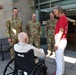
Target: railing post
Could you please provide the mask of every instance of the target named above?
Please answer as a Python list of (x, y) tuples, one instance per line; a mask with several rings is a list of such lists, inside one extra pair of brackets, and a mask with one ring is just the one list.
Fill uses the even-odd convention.
[(2, 48), (2, 43), (0, 43), (1, 49), (2, 61), (4, 61), (4, 54)]

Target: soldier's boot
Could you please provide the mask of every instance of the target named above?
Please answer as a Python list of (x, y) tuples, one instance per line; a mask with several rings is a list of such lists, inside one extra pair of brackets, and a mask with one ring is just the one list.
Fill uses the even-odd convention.
[(54, 54), (53, 53), (51, 50), (50, 56)]
[(51, 50), (47, 50), (47, 55), (45, 56), (49, 57), (51, 52), (49, 51)]
[(50, 46), (49, 48), (48, 46), (48, 50), (50, 50), (50, 55), (49, 56), (53, 55), (53, 51)]
[(53, 55), (56, 56), (55, 50), (54, 52), (53, 50)]
[(50, 56), (53, 55), (53, 49), (51, 47), (51, 51)]
[(48, 45), (47, 56), (46, 54), (47, 57), (50, 56), (51, 52), (51, 49)]

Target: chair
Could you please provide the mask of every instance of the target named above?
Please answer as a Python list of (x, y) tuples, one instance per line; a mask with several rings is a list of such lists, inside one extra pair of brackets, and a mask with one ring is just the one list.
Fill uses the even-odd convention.
[(34, 60), (35, 62), (33, 50), (32, 49), (30, 50), (29, 51), (25, 53), (21, 53), (15, 52), (15, 67), (16, 71), (18, 69), (25, 71), (29, 73), (31, 73), (35, 66), (35, 64)]
[(9, 51), (10, 49), (9, 42), (8, 44), (7, 38), (4, 38), (0, 39), (0, 48), (2, 57), (2, 61), (4, 61), (4, 51)]
[[(35, 64), (35, 62), (34, 53), (32, 49), (27, 52), (23, 53), (15, 52), (15, 59), (12, 59), (7, 65), (4, 70), (4, 71), (3, 75), (11, 75), (9, 74), (16, 75), (24, 75), (24, 72), (27, 72), (28, 74), (29, 75), (47, 75), (46, 69), (46, 65), (42, 63), (39, 63)], [(9, 68), (13, 71), (8, 72), (8, 68)], [(15, 65), (12, 67), (14, 68), (12, 68), (11, 64)], [(14, 61), (14, 64), (13, 63)]]

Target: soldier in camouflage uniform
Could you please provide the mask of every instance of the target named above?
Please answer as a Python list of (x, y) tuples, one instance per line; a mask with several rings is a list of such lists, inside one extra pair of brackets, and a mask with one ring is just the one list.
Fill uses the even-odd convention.
[[(18, 42), (17, 38), (18, 32), (19, 34), (22, 30), (22, 21), (19, 17), (18, 19), (18, 9), (17, 8), (13, 8), (12, 11), (13, 15), (12, 18), (7, 19), (6, 22), (6, 27), (5, 25), (6, 29), (6, 34), (8, 38), (8, 43), (9, 41), (10, 46), (12, 46)], [(14, 58), (14, 51), (12, 47), (10, 50), (10, 54), (12, 59)]]
[(28, 34), (29, 38), (29, 43), (33, 45), (33, 44), (38, 48), (40, 48), (40, 39), (42, 32), (41, 26), (39, 22), (37, 21), (36, 20), (36, 16), (35, 12), (32, 16), (32, 21), (29, 21), (26, 27), (26, 33)]
[(46, 22), (45, 31), (45, 37), (47, 38), (47, 42), (48, 50), (51, 50), (49, 51), (47, 52), (51, 52), (46, 56), (48, 56), (52, 55), (54, 43), (54, 33), (55, 25), (57, 21), (54, 17), (54, 15), (51, 11), (50, 15), (50, 19)]

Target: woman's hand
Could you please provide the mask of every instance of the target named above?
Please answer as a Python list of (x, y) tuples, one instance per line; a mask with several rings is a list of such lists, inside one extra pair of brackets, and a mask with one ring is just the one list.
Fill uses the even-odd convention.
[(54, 46), (54, 47), (55, 52), (58, 48), (58, 46)]

